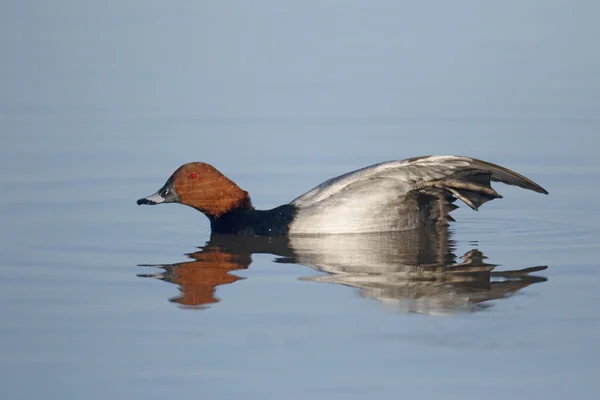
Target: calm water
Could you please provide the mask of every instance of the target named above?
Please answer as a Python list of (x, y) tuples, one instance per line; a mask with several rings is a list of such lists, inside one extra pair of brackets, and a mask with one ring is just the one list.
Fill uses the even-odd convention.
[[(151, 1), (85, 3), (64, 1), (17, 3), (0, 5), (0, 185), (0, 305), (0, 396), (4, 399), (261, 398), (310, 399), (392, 397), (596, 399), (600, 393), (600, 330), (599, 199), (600, 63), (597, 48), (599, 6), (593, 2), (520, 2), (471, 2), (403, 7), (395, 2), (307, 2), (294, 6), (268, 2), (205, 4)], [(551, 192), (549, 197), (497, 184), (503, 199), (486, 204), (478, 213), (461, 206), (449, 231), (339, 238), (234, 238), (211, 235), (206, 217), (183, 206), (137, 207), (134, 200), (157, 190), (177, 166), (189, 161), (209, 161), (251, 194), (255, 205), (264, 209), (286, 203), (325, 179), (372, 163), (426, 154), (470, 155), (506, 166), (535, 180)]]

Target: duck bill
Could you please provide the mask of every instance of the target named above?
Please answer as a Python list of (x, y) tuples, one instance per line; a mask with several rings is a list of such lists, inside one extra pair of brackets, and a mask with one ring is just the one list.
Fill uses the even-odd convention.
[(179, 202), (179, 197), (174, 188), (170, 187), (163, 187), (157, 192), (149, 196), (137, 200), (137, 205), (154, 205), (164, 203), (168, 203)]
[(137, 205), (154, 205), (158, 204), (163, 203), (165, 202), (165, 198), (161, 196), (159, 192), (156, 193), (141, 199), (137, 200)]

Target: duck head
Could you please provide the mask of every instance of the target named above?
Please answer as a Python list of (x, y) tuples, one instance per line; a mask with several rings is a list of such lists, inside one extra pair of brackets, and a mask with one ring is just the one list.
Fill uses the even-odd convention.
[(137, 200), (137, 205), (153, 205), (165, 203), (178, 203), (192, 207), (200, 211), (212, 219), (235, 209), (253, 209), (251, 201), (247, 192), (242, 189), (211, 165), (201, 162), (193, 162), (181, 166), (174, 172), (161, 189), (149, 196)]

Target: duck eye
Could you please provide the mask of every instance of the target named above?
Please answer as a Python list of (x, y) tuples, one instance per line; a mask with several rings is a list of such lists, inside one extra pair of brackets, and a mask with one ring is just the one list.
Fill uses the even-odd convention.
[(188, 175), (190, 176), (188, 177), (193, 179), (197, 178), (197, 174), (195, 173), (191, 173)]
[(164, 195), (168, 195), (170, 193), (170, 189), (168, 188), (166, 188), (163, 192)]

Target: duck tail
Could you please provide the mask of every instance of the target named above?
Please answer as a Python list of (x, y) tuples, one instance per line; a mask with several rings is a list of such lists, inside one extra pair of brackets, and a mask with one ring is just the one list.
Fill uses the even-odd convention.
[(430, 223), (434, 223), (443, 226), (448, 226), (449, 222), (456, 221), (449, 213), (458, 208), (459, 207), (455, 204), (456, 198), (447, 191), (439, 188), (428, 187), (412, 192), (413, 198), (416, 202), (415, 207), (418, 211), (421, 220)]

